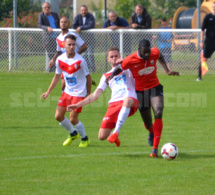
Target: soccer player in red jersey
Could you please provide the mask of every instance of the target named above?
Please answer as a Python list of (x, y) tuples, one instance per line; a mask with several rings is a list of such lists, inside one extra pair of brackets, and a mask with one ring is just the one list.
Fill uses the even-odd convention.
[(66, 84), (63, 93), (58, 102), (55, 117), (59, 124), (69, 132), (69, 136), (68, 137), (63, 144), (63, 146), (70, 145), (72, 141), (73, 141), (81, 136), (81, 142), (78, 147), (84, 147), (89, 146), (90, 142), (86, 134), (84, 126), (78, 118), (79, 114), (82, 110), (82, 108), (77, 109), (70, 111), (70, 121), (65, 115), (67, 110), (67, 106), (72, 103), (74, 104), (84, 99), (88, 95), (90, 94), (91, 90), (91, 77), (86, 62), (82, 56), (75, 52), (76, 44), (76, 37), (70, 34), (65, 37), (65, 46), (66, 52), (59, 56), (56, 61), (56, 72), (49, 87), (47, 91), (41, 95), (41, 99), (46, 99), (57, 84), (61, 78), (61, 74), (63, 74)]
[[(170, 71), (167, 66), (163, 56), (160, 52), (158, 48), (151, 48), (149, 40), (144, 39), (139, 42), (139, 46), (138, 51), (130, 55), (123, 59), (118, 60), (119, 65), (121, 62), (121, 68), (116, 69), (113, 73), (107, 80), (107, 81), (111, 79), (118, 74), (123, 70), (129, 69), (132, 73), (135, 80), (135, 88), (139, 102), (139, 110), (145, 127), (149, 132), (148, 142), (153, 148), (150, 157), (158, 158), (158, 147), (160, 140), (163, 127), (162, 115), (164, 106), (163, 87), (160, 83), (158, 79), (156, 71), (157, 69), (156, 65), (157, 59), (163, 67), (165, 71), (168, 75), (174, 75), (179, 76), (179, 72)], [(154, 115), (155, 120), (154, 125), (152, 121), (151, 108), (152, 108)]]

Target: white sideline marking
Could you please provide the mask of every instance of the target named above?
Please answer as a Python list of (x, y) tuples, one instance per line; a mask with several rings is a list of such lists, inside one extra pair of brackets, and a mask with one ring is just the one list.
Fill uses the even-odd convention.
[[(149, 154), (149, 151), (145, 152), (141, 152), (121, 153), (106, 153), (90, 154), (79, 154), (67, 155), (63, 155), (55, 156), (57, 155), (49, 156), (30, 156), (22, 157), (6, 158), (2, 160), (21, 160), (32, 159), (36, 159), (53, 158), (71, 158), (75, 157), (90, 156), (100, 156), (117, 155), (126, 155), (130, 154), (128, 155), (143, 154)], [(186, 153), (191, 153), (202, 152), (206, 152), (203, 150), (193, 150), (191, 151), (186, 151)], [(215, 152), (215, 151), (209, 151), (211, 152)], [(179, 153), (180, 155), (180, 150)]]
[(115, 155), (119, 155), (132, 154), (130, 155), (139, 154), (144, 154), (149, 152), (135, 152), (133, 153), (106, 153), (90, 154), (81, 154), (67, 155), (51, 156), (36, 156), (22, 157), (6, 158), (3, 160), (19, 160), (34, 159), (52, 158), (71, 158), (75, 157), (88, 156), (102, 156)]

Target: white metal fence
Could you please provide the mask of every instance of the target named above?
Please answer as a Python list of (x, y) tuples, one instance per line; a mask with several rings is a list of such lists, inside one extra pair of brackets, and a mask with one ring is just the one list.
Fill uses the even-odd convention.
[[(148, 30), (118, 30), (114, 31), (102, 29), (96, 29), (83, 32), (80, 35), (87, 44), (88, 46), (88, 53), (83, 54), (89, 64), (88, 67), (94, 67), (96, 73), (102, 73), (110, 69), (110, 68), (106, 59), (106, 51), (108, 47), (113, 46), (119, 47), (121, 55), (124, 56), (128, 55), (133, 52), (137, 51), (138, 47), (138, 42), (143, 38), (149, 39), (151, 41), (152, 47), (160, 47), (160, 37), (165, 35), (159, 36), (159, 33), (170, 33), (174, 36), (170, 42), (171, 46), (170, 55), (164, 50), (162, 50), (165, 56), (167, 61), (171, 61), (171, 69), (180, 72), (180, 74), (197, 74), (198, 67), (200, 62), (200, 51), (199, 44), (200, 30), (185, 30), (187, 29), (175, 30), (171, 29), (166, 31), (156, 29)], [(44, 72), (49, 70), (48, 66), (49, 60), (50, 60), (44, 47), (43, 46), (43, 35), (44, 31), (40, 29), (26, 29), (19, 28), (15, 29), (11, 28), (0, 28), (0, 72), (4, 72), (9, 71), (13, 72), (44, 71)], [(213, 66), (215, 60), (215, 56), (214, 54), (208, 62), (210, 73), (215, 73), (215, 66)], [(163, 72), (162, 68), (158, 63), (158, 72)], [(53, 55), (55, 52), (55, 45), (53, 45)], [(59, 34), (60, 30), (55, 31)]]

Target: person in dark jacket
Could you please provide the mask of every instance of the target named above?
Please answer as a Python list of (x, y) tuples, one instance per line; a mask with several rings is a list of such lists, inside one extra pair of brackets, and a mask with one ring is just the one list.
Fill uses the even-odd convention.
[[(103, 28), (108, 29), (114, 30), (123, 29), (129, 29), (129, 25), (126, 19), (121, 17), (117, 16), (116, 12), (112, 11), (110, 11), (108, 15), (108, 19), (104, 22), (103, 27)], [(131, 34), (125, 32), (124, 34), (123, 32), (123, 52), (126, 56), (131, 54)], [(120, 38), (119, 36), (119, 32), (114, 32), (110, 34), (110, 38), (112, 42), (113, 45), (119, 48), (120, 48), (119, 42)]]
[[(203, 57), (205, 58), (205, 62), (207, 62), (208, 58), (211, 58), (212, 55), (215, 51), (215, 0), (212, 5), (212, 13), (207, 14), (204, 18), (201, 29), (200, 40), (200, 47), (202, 51), (203, 49)], [(200, 64), (198, 73), (198, 77), (196, 81), (202, 81), (202, 75), (201, 68), (201, 64)]]
[[(82, 5), (80, 9), (80, 13), (79, 14), (75, 16), (73, 23), (72, 28), (76, 30), (77, 33), (81, 33), (81, 31), (86, 30), (94, 29), (95, 27), (95, 20), (94, 16), (90, 13), (88, 12), (88, 8), (86, 5)], [(94, 55), (95, 43), (95, 37), (93, 32), (87, 32), (89, 33), (81, 34), (80, 36), (86, 43), (88, 47), (84, 55), (85, 60), (86, 59), (90, 72), (94, 72), (96, 71)]]
[[(51, 12), (51, 7), (50, 3), (46, 2), (44, 2), (42, 6), (42, 8), (43, 12), (39, 14), (38, 19), (38, 27), (44, 30), (43, 35), (43, 44), (47, 52), (50, 59), (51, 60), (55, 54), (56, 50), (56, 41), (57, 33), (53, 32), (53, 29), (60, 28), (59, 23), (59, 19), (60, 21), (58, 14), (54, 12)], [(55, 65), (51, 67), (50, 68), (49, 70), (50, 72), (55, 70)]]
[[(152, 20), (150, 16), (147, 12), (146, 8), (141, 5), (142, 4), (137, 4), (135, 7), (135, 12), (132, 14), (131, 19), (131, 28), (136, 29), (151, 29), (152, 27)], [(137, 34), (138, 38), (138, 41), (142, 39), (148, 39), (150, 42), (152, 37), (151, 33), (139, 33), (141, 34)]]

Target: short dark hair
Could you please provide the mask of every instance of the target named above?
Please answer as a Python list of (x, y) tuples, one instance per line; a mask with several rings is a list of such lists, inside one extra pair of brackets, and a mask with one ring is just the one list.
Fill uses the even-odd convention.
[(135, 8), (138, 7), (142, 9), (143, 11), (144, 9), (144, 8), (141, 4), (137, 4), (135, 7)]
[(67, 39), (75, 40), (76, 42), (76, 37), (74, 35), (70, 34), (66, 35), (66, 37), (64, 39), (64, 41)]
[(151, 46), (150, 41), (146, 39), (141, 39), (143, 40), (140, 40), (139, 44), (139, 48), (150, 48)]
[(88, 7), (85, 5), (81, 5), (80, 9), (82, 7), (83, 7), (87, 9), (88, 11)]
[(110, 51), (114, 51), (117, 50), (119, 53), (119, 51), (118, 47), (112, 46), (113, 47), (109, 47), (107, 50), (107, 55)]
[(165, 18), (163, 18), (162, 17), (161, 22), (166, 22), (168, 20)]

